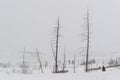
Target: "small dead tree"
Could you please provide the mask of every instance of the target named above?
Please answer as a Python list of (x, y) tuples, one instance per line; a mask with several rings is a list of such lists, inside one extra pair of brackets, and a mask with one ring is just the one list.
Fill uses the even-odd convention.
[(54, 58), (56, 58), (54, 50), (52, 43), (51, 42), (51, 46), (54, 59), (57, 60)]
[(25, 61), (25, 49), (24, 47), (23, 56), (23, 65), (22, 63), (23, 69), (23, 74), (26, 74), (26, 70)]
[(25, 74), (27, 73), (26, 67), (27, 68), (25, 59), (25, 55), (26, 51), (24, 47), (24, 50), (19, 53), (23, 53), (22, 60), (22, 65), (19, 66), (22, 68), (22, 73)]
[(74, 54), (74, 60), (73, 69), (73, 73), (77, 72), (75, 71), (76, 69), (76, 65), (75, 67), (76, 63), (76, 58)]
[(64, 54), (63, 65), (63, 71), (65, 71), (66, 64), (65, 60), (66, 62), (66, 56), (65, 51), (64, 49)]
[(39, 69), (41, 69), (41, 73), (43, 74), (43, 70), (42, 65), (40, 58), (38, 49), (36, 49), (37, 56), (39, 63)]

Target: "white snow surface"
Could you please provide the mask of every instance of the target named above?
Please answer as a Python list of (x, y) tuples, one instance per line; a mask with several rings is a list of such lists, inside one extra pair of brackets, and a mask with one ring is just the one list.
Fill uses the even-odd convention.
[[(82, 68), (80, 68), (76, 70), (76, 74), (75, 72), (74, 74), (72, 70), (67, 73), (59, 73), (55, 74), (51, 72), (45, 72), (44, 74), (40, 73), (26, 74), (15, 73), (9, 72), (0, 72), (0, 80), (120, 80), (119, 73), (120, 75), (120, 69), (118, 68), (114, 68), (108, 69), (104, 72), (101, 71), (101, 70), (89, 72), (86, 73)], [(49, 71), (51, 71), (50, 69)]]

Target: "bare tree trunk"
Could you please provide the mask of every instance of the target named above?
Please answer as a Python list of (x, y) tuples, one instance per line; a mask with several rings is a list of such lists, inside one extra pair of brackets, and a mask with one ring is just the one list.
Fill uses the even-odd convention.
[(38, 49), (36, 49), (37, 53), (37, 55), (39, 63), (39, 69), (41, 69), (41, 73), (43, 73), (43, 70), (40, 58)]
[(76, 65), (75, 67), (76, 62), (76, 58), (74, 54), (74, 60), (73, 71), (75, 74)]
[(58, 71), (58, 48), (59, 36), (59, 25), (60, 27), (59, 22), (59, 17), (58, 20), (58, 25), (57, 29), (56, 42), (56, 52), (55, 65), (55, 73), (59, 72)]
[(64, 56), (63, 67), (63, 71), (65, 71), (65, 62), (66, 58), (65, 51), (64, 49)]
[(23, 69), (23, 74), (26, 74), (26, 70), (25, 61), (25, 49), (24, 47), (23, 56), (23, 65), (22, 63)]
[(89, 50), (89, 10), (87, 10), (87, 47), (86, 60), (86, 72), (88, 72), (88, 62)]
[(54, 51), (52, 43), (51, 42), (51, 46), (54, 59), (56, 60), (55, 52)]

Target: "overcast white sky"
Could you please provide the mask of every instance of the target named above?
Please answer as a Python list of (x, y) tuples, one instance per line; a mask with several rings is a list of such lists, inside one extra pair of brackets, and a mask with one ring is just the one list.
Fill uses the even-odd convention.
[(78, 53), (81, 46), (81, 40), (79, 35), (81, 32), (81, 26), (83, 19), (84, 16), (86, 12), (86, 8), (89, 7), (90, 14), (91, 32), (92, 32), (91, 36), (91, 44), (92, 48), (91, 50), (91, 54), (104, 54), (108, 54), (114, 52), (120, 52), (120, 36), (119, 38), (120, 30), (120, 1), (118, 0), (69, 0), (1, 0), (0, 3), (0, 52), (8, 51), (12, 52), (21, 50), (25, 47), (29, 50), (33, 51), (36, 48), (38, 48), (43, 52), (47, 53), (52, 54), (51, 51), (50, 42), (53, 38), (54, 27), (58, 26), (57, 25), (57, 17), (60, 16), (60, 18), (61, 32), (60, 32), (63, 37), (61, 37), (61, 53), (64, 53), (62, 52), (64, 48), (65, 46), (66, 48), (66, 52), (69, 56), (69, 54)]

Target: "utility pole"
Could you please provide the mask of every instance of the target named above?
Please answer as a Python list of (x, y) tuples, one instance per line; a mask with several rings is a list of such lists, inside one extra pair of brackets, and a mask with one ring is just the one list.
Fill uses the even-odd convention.
[(90, 34), (89, 27), (90, 27), (89, 20), (89, 9), (87, 9), (87, 46), (86, 59), (86, 72), (88, 72), (88, 68), (89, 56), (89, 32)]

